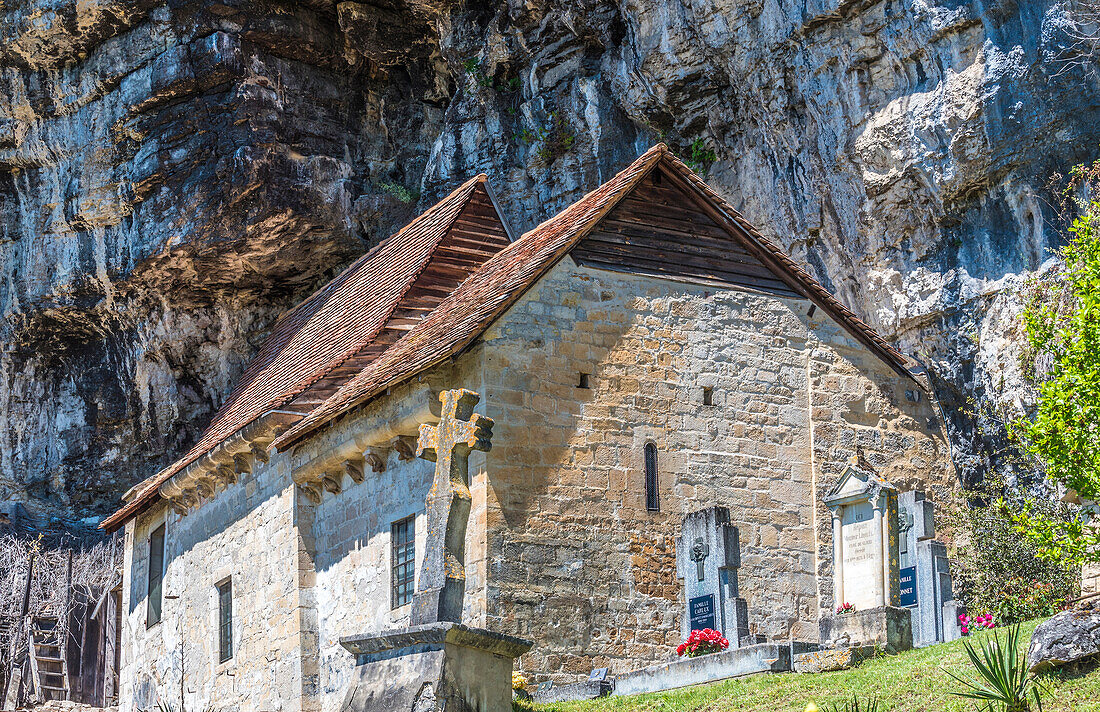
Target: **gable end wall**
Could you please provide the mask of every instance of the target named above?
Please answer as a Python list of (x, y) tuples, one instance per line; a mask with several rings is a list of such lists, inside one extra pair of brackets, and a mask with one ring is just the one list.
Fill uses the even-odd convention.
[[(774, 639), (816, 640), (819, 610), (832, 608), (829, 515), (819, 501), (859, 445), (867, 459), (902, 490), (924, 488), (940, 501), (952, 492), (953, 474), (935, 405), (822, 312), (808, 318), (809, 301), (577, 266), (567, 257), (533, 287), (483, 336), (486, 413), (496, 420), (493, 450), (487, 456), (488, 626), (538, 641), (521, 665), (538, 679), (575, 680), (604, 665), (618, 673), (670, 658), (679, 641), (682, 589), (675, 575), (675, 541), (684, 513), (716, 504), (729, 507), (741, 534), (740, 594), (748, 600), (750, 631)], [(645, 511), (643, 448), (648, 441), (658, 446), (661, 512)], [(702, 406), (702, 388), (714, 388), (714, 406)], [(581, 372), (590, 373), (591, 390), (576, 388)]]

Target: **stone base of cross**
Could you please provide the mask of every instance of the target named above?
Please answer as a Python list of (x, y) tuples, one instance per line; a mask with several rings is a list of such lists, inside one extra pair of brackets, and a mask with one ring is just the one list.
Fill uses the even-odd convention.
[(426, 500), (427, 530), (424, 558), (412, 604), (412, 624), (416, 625), (441, 621), (461, 622), (465, 588), (465, 539), (471, 504), (469, 485), (468, 456), (472, 450), (490, 451), (493, 420), (472, 411), (481, 398), (477, 393), (464, 388), (440, 392), (441, 418), (437, 425), (425, 424), (420, 425), (416, 456), (436, 463), (434, 480)]

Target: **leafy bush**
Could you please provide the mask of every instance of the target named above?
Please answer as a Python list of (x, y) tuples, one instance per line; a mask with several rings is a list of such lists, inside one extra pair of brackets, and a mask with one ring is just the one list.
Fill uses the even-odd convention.
[[(984, 483), (970, 492), (970, 502), (943, 509), (944, 520), (954, 532), (952, 564), (956, 597), (965, 604), (970, 615), (992, 614), (998, 626), (1049, 615), (1059, 610), (1065, 601), (1076, 596), (1079, 590), (1080, 569), (1060, 562), (1042, 558), (1034, 543), (1017, 533), (1014, 517), (1018, 510), (1003, 498), (1011, 490), (993, 474)], [(1059, 517), (1060, 505), (1050, 501), (1036, 499), (1032, 505), (1053, 517)]]
[[(1062, 193), (1062, 214), (1076, 213), (1069, 230), (1069, 243), (1057, 253), (1064, 265), (1059, 272), (1034, 284), (1023, 315), (1029, 349), (1025, 360), (1038, 384), (1038, 397), (1034, 416), (1015, 420), (1010, 431), (1051, 481), (1071, 491), (1081, 501), (1100, 501), (1100, 161), (1075, 166)], [(1017, 518), (1017, 532), (1028, 538), (1044, 558), (1075, 564), (1100, 561), (1100, 528), (1090, 521), (1087, 507), (1080, 507), (1073, 517), (1052, 518), (1026, 500)]]
[(381, 190), (393, 196), (403, 203), (408, 204), (414, 203), (419, 197), (419, 193), (394, 182), (380, 182), (377, 185)]
[(703, 139), (697, 138), (691, 144), (688, 155), (681, 157), (685, 164), (693, 171), (702, 177), (706, 176), (711, 166), (717, 159), (717, 154), (713, 149), (707, 146)]

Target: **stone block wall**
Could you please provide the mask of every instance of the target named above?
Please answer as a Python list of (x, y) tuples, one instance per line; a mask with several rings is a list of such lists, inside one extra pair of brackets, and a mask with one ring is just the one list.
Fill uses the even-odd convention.
[[(201, 709), (215, 699), (220, 706), (254, 709), (298, 709), (302, 686), (299, 583), (297, 576), (298, 544), (294, 523), (293, 494), (285, 464), (273, 459), (271, 463), (242, 476), (236, 485), (217, 491), (211, 499), (182, 518), (163, 507), (147, 512), (126, 526), (126, 567), (120, 700), (122, 709), (151, 709), (160, 701), (179, 710), (181, 694), (187, 709)], [(162, 622), (146, 628), (149, 533), (167, 518)], [(218, 661), (216, 584), (232, 576), (234, 656), (224, 664)], [(181, 692), (181, 653), (185, 685)]]
[[(508, 310), (473, 348), (335, 422), (215, 495), (184, 517), (152, 510), (127, 526), (126, 611), (122, 692), (124, 707), (179, 701), (180, 624), (184, 634), (187, 708), (216, 704), (253, 709), (337, 710), (354, 661), (337, 640), (406, 623), (408, 610), (390, 608), (390, 524), (415, 513), (417, 572), (423, 555), (424, 503), (434, 467), (424, 460), (401, 461), (390, 451), (386, 469), (356, 484), (345, 474), (340, 489), (314, 504), (293, 485), (293, 468), (337, 450), (393, 413), (414, 388), (470, 388), (483, 396), (477, 410), (496, 420), (492, 451), (470, 454), (472, 508), (467, 539), (465, 622), (536, 641), (521, 666), (538, 678), (572, 681), (603, 665), (622, 672), (671, 657), (678, 640), (683, 593), (675, 574), (675, 541), (684, 513), (716, 504), (728, 507), (741, 539), (740, 593), (748, 601), (750, 630), (771, 640), (816, 639), (819, 611), (831, 608), (830, 521), (819, 501), (856, 449), (901, 490), (919, 487), (939, 497), (950, 496), (953, 479), (934, 403), (915, 384), (891, 371), (807, 302), (577, 267), (567, 258)], [(144, 607), (149, 531), (167, 516), (166, 594), (164, 621), (146, 631)], [(217, 664), (215, 583), (233, 576), (235, 656), (229, 663)], [(660, 512), (645, 507), (643, 448), (652, 441), (658, 448)], [(712, 405), (703, 405), (703, 389), (712, 389)]]
[(424, 460), (401, 461), (391, 450), (384, 472), (366, 471), (364, 482), (356, 484), (345, 475), (342, 493), (335, 495), (326, 493), (320, 504), (314, 507), (314, 533), (316, 549), (316, 596), (319, 635), (320, 694), (325, 700), (343, 692), (354, 663), (354, 657), (338, 643), (341, 637), (408, 624), (411, 605), (391, 609), (391, 524), (408, 516), (415, 516), (414, 529), (417, 563), (422, 559), (426, 527), (423, 502), (431, 485), (434, 464)]
[[(415, 514), (415, 555), (417, 575), (424, 551), (424, 507), (435, 464), (418, 458), (404, 461), (391, 449), (383, 473), (366, 466), (364, 481), (358, 484), (344, 474), (339, 493), (323, 492), (319, 504), (304, 496), (292, 482), (294, 468), (324, 454), (385, 416), (410, 391), (400, 389), (352, 413), (289, 453), (273, 453), (268, 464), (258, 463), (234, 485), (220, 488), (209, 498), (182, 518), (161, 506), (127, 525), (125, 616), (123, 649), (122, 708), (151, 708), (161, 701), (180, 708), (180, 623), (185, 644), (186, 708), (334, 710), (340, 706), (355, 658), (338, 643), (343, 636), (374, 632), (409, 623), (409, 605), (391, 609), (391, 523)], [(466, 620), (477, 624), (485, 616), (485, 463), (481, 452), (470, 456), (472, 507), (468, 539)], [(163, 622), (146, 630), (145, 619), (149, 532), (167, 517), (165, 593), (181, 598), (164, 601)], [(218, 664), (216, 584), (232, 576), (235, 657)], [(475, 353), (458, 365), (446, 364), (423, 377), (433, 391), (463, 386), (480, 390), (480, 356)]]
[[(816, 640), (819, 610), (833, 605), (828, 597), (830, 534), (818, 501), (856, 445), (897, 484), (946, 492), (951, 478), (945, 445), (926, 393), (916, 403), (905, 400), (905, 390), (918, 388), (880, 362), (808, 302), (578, 267), (567, 258), (522, 297), (483, 337), (486, 413), (497, 420), (495, 447), (487, 456), (489, 577), (487, 594), (488, 626), (538, 641), (521, 665), (539, 679), (574, 680), (603, 665), (619, 672), (669, 658), (679, 640), (682, 589), (675, 577), (674, 540), (684, 513), (715, 504), (727, 506), (741, 535), (740, 593), (748, 600), (750, 631), (768, 638)], [(643, 447), (654, 442), (659, 452), (660, 512), (645, 508)], [(703, 405), (703, 388), (712, 388), (712, 405)], [(589, 389), (578, 388), (581, 373), (588, 374)]]

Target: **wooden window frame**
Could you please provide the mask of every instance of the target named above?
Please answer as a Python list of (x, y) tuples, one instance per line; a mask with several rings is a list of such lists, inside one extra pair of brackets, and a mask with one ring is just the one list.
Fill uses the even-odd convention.
[(147, 586), (146, 627), (150, 628), (162, 621), (163, 607), (163, 582), (166, 565), (165, 555), (166, 549), (166, 522), (162, 522), (150, 532), (148, 540), (148, 563)]
[(217, 596), (218, 621), (217, 634), (218, 660), (219, 664), (227, 662), (234, 657), (233, 622), (233, 610), (232, 578), (228, 577), (215, 585)]
[(391, 610), (411, 603), (415, 587), (415, 516), (409, 516), (391, 523), (391, 569)]

